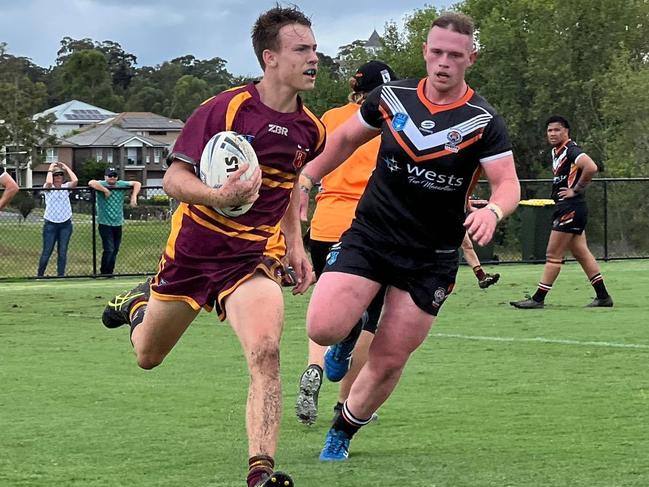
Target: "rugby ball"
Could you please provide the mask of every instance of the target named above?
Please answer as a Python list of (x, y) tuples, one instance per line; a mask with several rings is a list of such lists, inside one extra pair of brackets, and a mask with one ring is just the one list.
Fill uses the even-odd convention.
[[(245, 162), (249, 162), (249, 167), (241, 177), (242, 181), (250, 178), (258, 165), (256, 153), (245, 137), (233, 131), (224, 131), (216, 134), (209, 140), (202, 152), (200, 163), (200, 178), (203, 183), (213, 188), (220, 188), (231, 174), (237, 170)], [(244, 214), (252, 207), (252, 203), (247, 205), (221, 208), (213, 208), (219, 213), (228, 217), (236, 217)]]

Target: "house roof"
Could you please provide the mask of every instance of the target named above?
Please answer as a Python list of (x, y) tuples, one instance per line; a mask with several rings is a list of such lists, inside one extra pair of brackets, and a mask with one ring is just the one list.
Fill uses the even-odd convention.
[(33, 116), (34, 119), (40, 118), (52, 114), (55, 116), (55, 124), (87, 124), (99, 122), (105, 119), (115, 115), (115, 113), (78, 100), (72, 100), (65, 103), (48, 109)]
[(100, 122), (102, 124), (118, 125), (124, 129), (129, 130), (143, 130), (166, 131), (179, 131), (183, 129), (184, 124), (181, 120), (169, 118), (150, 112), (123, 112), (113, 117)]
[(168, 144), (152, 138), (138, 135), (113, 125), (96, 125), (69, 137), (62, 138), (61, 141), (64, 145), (71, 144), (75, 146), (94, 147), (119, 147), (134, 139), (141, 141), (145, 145), (155, 147), (166, 147)]
[(376, 30), (373, 30), (372, 34), (366, 42), (364, 47), (382, 47), (382, 39)]

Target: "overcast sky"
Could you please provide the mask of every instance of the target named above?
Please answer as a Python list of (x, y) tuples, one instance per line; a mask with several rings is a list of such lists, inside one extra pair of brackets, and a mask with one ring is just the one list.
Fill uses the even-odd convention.
[[(89, 38), (98, 41), (110, 40), (119, 43), (125, 51), (137, 56), (138, 66), (152, 66), (189, 53), (202, 60), (218, 56), (228, 61), (227, 70), (236, 75), (261, 75), (251, 47), (250, 29), (259, 13), (275, 5), (275, 1), (225, 0), (0, 0), (0, 42), (6, 42), (8, 51), (11, 55), (29, 57), (37, 66), (48, 67), (54, 64), (61, 39), (66, 36), (76, 39)], [(298, 0), (294, 1), (312, 20), (319, 51), (335, 57), (339, 47), (358, 39), (367, 39), (375, 28), (381, 34), (387, 21), (392, 20), (401, 23), (405, 15), (428, 4), (443, 7), (454, 4), (449, 0)]]

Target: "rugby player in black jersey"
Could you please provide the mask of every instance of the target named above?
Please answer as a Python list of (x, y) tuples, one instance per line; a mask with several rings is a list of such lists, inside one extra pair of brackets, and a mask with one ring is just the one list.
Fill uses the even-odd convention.
[(565, 253), (568, 249), (583, 268), (597, 296), (586, 307), (613, 307), (613, 301), (606, 288), (596, 259), (588, 248), (585, 231), (587, 220), (587, 209), (584, 190), (598, 170), (597, 165), (570, 137), (570, 124), (564, 117), (554, 115), (545, 122), (548, 142), (553, 146), (551, 153), (553, 174), (552, 198), (556, 203), (556, 210), (553, 216), (552, 229), (546, 251), (546, 258), (542, 278), (534, 295), (523, 300), (509, 302), (513, 306), (520, 309), (536, 309), (543, 308), (546, 295), (551, 289), (560, 272)]
[[(519, 201), (520, 190), (510, 143), (502, 117), (464, 82), (465, 72), (476, 60), (472, 19), (459, 13), (446, 13), (434, 20), (422, 49), (428, 77), (387, 83), (372, 91), (360, 109), (359, 116), (351, 118), (330, 137), (323, 152), (302, 173), (313, 183), (335, 168), (359, 146), (380, 133), (381, 141), (376, 168), (358, 205), (353, 223), (328, 255), (326, 267), (316, 286), (309, 305), (307, 321), (309, 337), (321, 345), (332, 345), (344, 339), (382, 286), (387, 286), (383, 310), (368, 360), (354, 384), (340, 416), (329, 431), (319, 459), (326, 461), (347, 460), (350, 439), (388, 398), (397, 384), (409, 356), (426, 338), (438, 312), (454, 285), (458, 268), (458, 250), (466, 231), (481, 246), (490, 242), (498, 221), (514, 211)], [(482, 169), (490, 185), (491, 196), (487, 205), (466, 215), (466, 203), (472, 182)]]

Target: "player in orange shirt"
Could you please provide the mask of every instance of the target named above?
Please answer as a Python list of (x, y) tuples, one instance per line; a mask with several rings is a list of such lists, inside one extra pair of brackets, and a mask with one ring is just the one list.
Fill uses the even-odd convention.
[[(322, 179), (310, 228), (310, 251), (316, 277), (320, 276), (331, 248), (339, 241), (342, 234), (350, 226), (359, 200), (375, 167), (381, 138), (376, 137), (358, 148), (342, 165)], [(296, 414), (300, 422), (309, 425), (316, 421), (318, 409), (318, 395), (322, 383), (323, 369), (329, 379), (335, 382), (341, 381), (338, 403), (333, 410), (338, 413), (357, 375), (367, 358), (367, 352), (372, 341), (383, 304), (383, 293), (378, 293), (355, 328), (356, 332), (347, 342), (327, 348), (309, 340), (309, 365), (301, 376), (299, 392), (296, 403)], [(370, 91), (386, 82), (397, 79), (394, 72), (388, 65), (379, 61), (371, 61), (360, 66), (350, 81), (351, 92), (346, 105), (329, 110), (321, 118), (329, 134), (351, 117), (358, 116), (359, 107)], [(307, 221), (308, 195), (312, 182), (302, 180), (301, 219)], [(353, 365), (350, 360), (352, 350), (354, 354)]]

